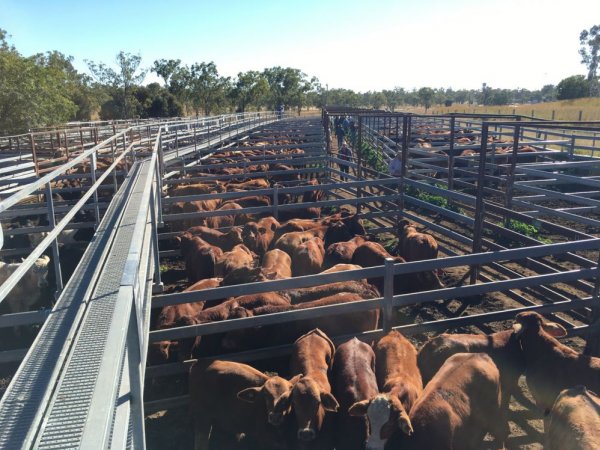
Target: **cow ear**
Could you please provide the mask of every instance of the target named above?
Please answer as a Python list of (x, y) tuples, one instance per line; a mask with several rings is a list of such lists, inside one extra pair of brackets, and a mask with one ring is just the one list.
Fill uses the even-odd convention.
[(303, 376), (303, 374), (298, 374), (289, 380), (289, 382), (293, 385), (295, 385)]
[(237, 397), (241, 400), (250, 403), (254, 403), (256, 399), (262, 388), (256, 387), (252, 387), (254, 388), (248, 388), (238, 392)]
[(512, 325), (513, 333), (518, 337), (521, 335), (524, 330), (524, 328), (522, 324), (520, 323), (516, 323)]
[(348, 412), (350, 416), (364, 416), (367, 414), (368, 406), (369, 406), (370, 400), (364, 400), (355, 403), (349, 408)]
[(337, 401), (333, 395), (329, 393), (325, 392), (321, 392), (320, 397), (323, 408), (327, 411), (335, 412), (339, 409), (339, 405)]
[(542, 324), (542, 328), (549, 334), (554, 337), (563, 337), (567, 335), (567, 331), (564, 327), (559, 324), (552, 322), (545, 322), (543, 323)]

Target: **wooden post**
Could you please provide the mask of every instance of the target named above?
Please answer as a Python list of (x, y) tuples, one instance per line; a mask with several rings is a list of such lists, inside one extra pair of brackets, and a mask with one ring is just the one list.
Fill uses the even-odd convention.
[[(358, 118), (358, 137), (357, 142), (358, 140), (357, 149), (357, 175), (358, 181), (362, 181), (362, 142), (363, 144), (362, 136), (363, 116), (359, 115)], [(356, 210), (357, 214), (361, 214), (362, 205), (361, 203), (357, 203)], [(362, 190), (359, 186), (357, 189), (357, 198), (362, 198)]]
[(449, 156), (448, 167), (448, 190), (453, 190), (454, 185), (453, 172), (454, 160), (455, 156), (454, 153), (455, 131), (455, 123), (456, 117), (452, 116), (450, 119), (450, 129), (451, 127), (450, 134), (449, 150), (448, 154)]
[(39, 176), (39, 171), (38, 162), (35, 145), (34, 136), (32, 132), (30, 135), (30, 143), (32, 154), (33, 161), (34, 165), (34, 169), (37, 176)]

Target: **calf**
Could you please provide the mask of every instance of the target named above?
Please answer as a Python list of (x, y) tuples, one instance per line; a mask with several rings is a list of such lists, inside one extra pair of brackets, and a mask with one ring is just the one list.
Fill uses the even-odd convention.
[(544, 448), (548, 450), (596, 450), (600, 448), (600, 398), (592, 392), (587, 390), (585, 386), (577, 386), (573, 388), (563, 390), (555, 401), (549, 416), (546, 432), (546, 444)]
[[(376, 329), (379, 317), (379, 309), (373, 309), (368, 311), (352, 312), (334, 315), (320, 316), (310, 319), (297, 320), (291, 323), (285, 323), (234, 331), (227, 334), (223, 340), (223, 347), (229, 350), (245, 350), (273, 345), (273, 341), (279, 344), (292, 343), (297, 336), (307, 332), (312, 329), (318, 328), (329, 335), (340, 336), (368, 331)], [(335, 305), (360, 301), (364, 298), (360, 295), (349, 293), (339, 293), (334, 295), (316, 300), (295, 305), (281, 304), (277, 305), (273, 304), (251, 310), (244, 308), (238, 308), (231, 314), (238, 318), (256, 316)]]
[(298, 276), (309, 275), (319, 273), (322, 269), (325, 252), (322, 238), (315, 237), (297, 246), (292, 253), (292, 266), (294, 276)]
[(355, 237), (345, 242), (340, 242), (329, 245), (327, 248), (325, 256), (325, 264), (329, 267), (339, 264), (349, 264), (352, 262), (352, 258), (357, 247), (368, 241), (364, 236), (355, 236)]
[(557, 396), (562, 390), (574, 385), (583, 385), (595, 392), (600, 392), (600, 358), (582, 355), (554, 338), (564, 336), (568, 333), (561, 325), (545, 321), (541, 315), (535, 312), (522, 312), (516, 316), (516, 323), (512, 326), (520, 342), (526, 361), (526, 374), (527, 384), (538, 407), (547, 415)]
[[(30, 269), (28, 269), (13, 289), (7, 294), (4, 303), (10, 313), (27, 312), (40, 300), (43, 288), (47, 286), (48, 265), (51, 259), (45, 255), (36, 260)], [(22, 264), (18, 263), (5, 263), (0, 261), (0, 285), (4, 283), (18, 268)]]
[(451, 355), (458, 353), (487, 353), (492, 359), (498, 368), (500, 373), (503, 398), (502, 402), (503, 408), (508, 409), (511, 394), (517, 392), (519, 376), (525, 371), (525, 359), (519, 341), (511, 329), (487, 335), (469, 334), (442, 334), (428, 341), (419, 351), (417, 358), (418, 365), (425, 384), (430, 381), (438, 370)]
[(197, 226), (186, 230), (193, 235), (198, 236), (211, 245), (221, 248), (224, 251), (231, 251), (233, 247), (244, 242), (242, 236), (242, 231), (240, 228), (236, 227), (231, 228), (227, 233), (223, 233), (217, 230), (202, 226)]
[(222, 250), (218, 247), (213, 246), (207, 243), (200, 238), (186, 232), (175, 238), (180, 243), (181, 253), (185, 263), (189, 283), (194, 283), (205, 278), (210, 278), (215, 276), (215, 269), (217, 262), (223, 255)]
[(315, 441), (327, 442), (332, 439), (331, 430), (326, 430), (331, 424), (331, 418), (326, 412), (337, 412), (339, 404), (331, 392), (331, 387), (327, 375), (332, 366), (335, 350), (333, 343), (321, 330), (315, 329), (297, 339), (293, 346), (290, 363), (290, 374), (302, 376), (293, 387), (290, 397), (297, 424), (297, 439), (303, 443)]
[[(397, 263), (402, 263), (406, 261), (401, 257), (392, 257), (380, 244), (373, 242), (366, 242), (356, 248), (352, 258), (352, 263), (363, 267), (384, 266), (386, 258), (392, 258)], [(432, 277), (427, 276), (428, 273), (415, 273), (394, 275), (394, 294), (400, 294), (418, 291), (431, 290), (443, 287), (437, 278), (433, 279)], [(375, 285), (383, 293), (383, 277), (369, 279), (369, 282)]]
[[(160, 330), (172, 328), (181, 323), (181, 319), (185, 316), (194, 316), (204, 308), (205, 302), (201, 301), (199, 302), (178, 304), (163, 307), (155, 323), (154, 330)], [(177, 341), (162, 341), (149, 343), (148, 354), (148, 359), (150, 364), (154, 365), (168, 362), (170, 360), (174, 350), (176, 350), (180, 361), (183, 361), (191, 357), (191, 352), (179, 351), (179, 345)], [(188, 292), (214, 288), (220, 286), (221, 278), (210, 278), (202, 280), (187, 288), (184, 292)]]
[(372, 347), (354, 338), (339, 346), (336, 352), (332, 371), (333, 387), (333, 392), (340, 405), (340, 409), (337, 415), (334, 437), (336, 450), (364, 450), (368, 434), (368, 423), (366, 418), (352, 416), (347, 412), (354, 403), (373, 398), (378, 394), (378, 390), (375, 372), (375, 356)]
[(281, 409), (276, 410), (281, 401), (281, 397), (290, 392), (292, 386), (290, 382), (280, 377), (269, 377), (248, 365), (226, 361), (215, 361), (207, 367), (200, 363), (195, 364), (191, 370), (189, 380), (190, 404), (195, 436), (195, 449), (208, 450), (211, 430), (216, 428), (233, 435), (243, 433), (255, 442), (256, 448), (267, 449), (276, 449), (285, 448), (285, 444), (283, 430), (275, 426), (283, 423)]
[(215, 267), (215, 272), (216, 276), (225, 277), (232, 272), (242, 267), (246, 267), (251, 268), (254, 264), (255, 255), (243, 244), (237, 244), (231, 251), (223, 253), (219, 258)]
[(367, 449), (383, 449), (387, 441), (395, 434), (400, 432), (410, 436), (413, 431), (409, 417), (410, 411), (423, 389), (422, 379), (417, 366), (417, 352), (414, 346), (402, 335), (396, 331), (392, 331), (379, 340), (375, 346), (377, 384), (381, 394), (354, 404), (349, 412), (352, 416), (367, 416), (371, 431), (367, 441)]
[(501, 392), (499, 371), (489, 356), (483, 353), (459, 353), (450, 357), (427, 385), (409, 413), (414, 435), (407, 441), (412, 441), (408, 448), (415, 450), (429, 450), (476, 449), (481, 448), (482, 440), (488, 432), (502, 445), (509, 433), (507, 420), (501, 405)]

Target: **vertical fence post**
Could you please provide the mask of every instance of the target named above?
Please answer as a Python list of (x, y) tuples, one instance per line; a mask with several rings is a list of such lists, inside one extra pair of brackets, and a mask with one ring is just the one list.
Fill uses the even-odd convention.
[[(586, 341), (586, 345), (584, 353), (591, 356), (600, 356), (600, 331), (599, 333), (600, 325), (600, 274), (595, 277), (595, 284), (592, 293), (591, 305), (592, 313), (590, 323), (592, 330), (588, 335)], [(598, 258), (597, 267), (600, 267), (600, 248), (598, 251)]]
[(32, 133), (28, 136), (30, 136), (30, 142), (32, 154), (32, 157), (34, 165), (34, 169), (37, 176), (39, 176), (39, 168), (36, 149), (34, 137), (33, 133)]
[(574, 155), (575, 145), (576, 138), (575, 135), (572, 135), (571, 137), (571, 141), (569, 145), (569, 155), (568, 153), (569, 159), (573, 159)]
[[(58, 240), (58, 236), (52, 241), (52, 252), (56, 287), (55, 298), (57, 298), (63, 289), (62, 271), (61, 270), (59, 249)], [(50, 231), (54, 230), (56, 225), (51, 183), (49, 181), (46, 185), (46, 197), (48, 212), (47, 211), (48, 222), (51, 229)]]
[[(479, 159), (479, 170), (477, 182), (477, 192), (475, 213), (475, 217), (472, 252), (473, 254), (478, 253), (481, 251), (483, 225), (485, 212), (484, 195), (485, 172), (486, 164), (487, 141), (489, 128), (488, 124), (484, 122), (482, 127), (481, 144)], [(477, 281), (480, 267), (476, 264), (471, 266), (470, 284), (475, 284)]]
[(278, 186), (274, 184), (273, 191), (273, 216), (277, 221), (278, 219)]
[[(519, 142), (520, 132), (520, 126), (516, 125), (514, 130), (513, 139), (513, 147), (511, 163), (507, 175), (507, 181), (505, 195), (505, 207), (508, 209), (512, 209), (512, 203), (516, 168)], [(505, 221), (507, 218), (505, 216)]]
[[(90, 167), (91, 181), (92, 185), (96, 183), (96, 166), (97, 168), (96, 159), (96, 154), (97, 150), (90, 155)], [(100, 218), (98, 200), (98, 188), (95, 188), (93, 195), (96, 226), (96, 229), (100, 222)]]
[[(359, 115), (358, 118), (358, 130), (357, 161), (357, 177), (358, 181), (362, 181), (362, 151), (363, 135), (362, 131), (363, 123), (363, 116)], [(357, 203), (356, 210), (357, 214), (361, 214), (362, 205), (361, 203)], [(359, 186), (357, 189), (357, 198), (362, 197), (362, 190)]]
[(455, 123), (456, 117), (451, 115), (450, 122), (450, 137), (449, 148), (448, 171), (448, 190), (453, 190), (454, 186), (454, 160), (455, 156), (454, 153), (455, 131)]
[(580, 109), (578, 117), (578, 121), (582, 121), (582, 115), (583, 111), (581, 110)]
[(145, 450), (145, 430), (143, 396), (144, 360), (146, 348), (143, 342), (139, 330), (138, 322), (142, 322), (143, 329), (146, 330), (142, 316), (138, 317), (138, 308), (136, 308), (136, 299), (133, 298), (131, 304), (132, 309), (129, 321), (126, 338), (127, 340), (127, 356), (130, 392), (129, 391), (130, 413), (130, 420), (132, 432), (132, 447), (141, 450)]
[(154, 282), (152, 290), (154, 294), (163, 291), (164, 286), (161, 280), (160, 265), (160, 257), (158, 237), (158, 218), (157, 197), (160, 197), (161, 193), (157, 190), (158, 184), (158, 179), (156, 183), (152, 183), (150, 199), (152, 237), (152, 241), (154, 261)]
[(394, 287), (394, 258), (385, 258), (384, 269), (384, 292), (382, 308), (382, 321), (383, 329), (385, 333), (389, 332), (392, 328), (393, 303)]

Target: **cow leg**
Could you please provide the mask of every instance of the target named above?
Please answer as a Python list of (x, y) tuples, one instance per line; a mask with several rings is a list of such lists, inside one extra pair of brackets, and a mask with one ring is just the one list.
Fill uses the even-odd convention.
[(209, 450), (209, 443), (211, 427), (211, 423), (208, 419), (204, 418), (196, 418), (194, 421), (194, 450)]

